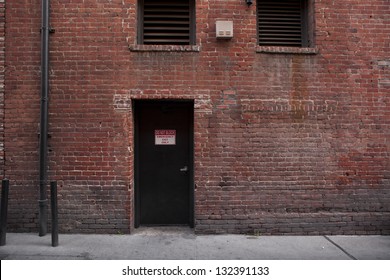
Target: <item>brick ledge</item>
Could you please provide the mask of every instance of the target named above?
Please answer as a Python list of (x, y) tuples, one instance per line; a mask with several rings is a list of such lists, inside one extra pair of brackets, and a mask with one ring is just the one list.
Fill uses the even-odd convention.
[(256, 52), (258, 53), (262, 53), (281, 54), (318, 54), (319, 51), (318, 48), (307, 48), (287, 47), (274, 47), (257, 46), (256, 48)]
[(198, 45), (130, 45), (129, 47), (130, 51), (141, 52), (200, 52), (201, 47)]

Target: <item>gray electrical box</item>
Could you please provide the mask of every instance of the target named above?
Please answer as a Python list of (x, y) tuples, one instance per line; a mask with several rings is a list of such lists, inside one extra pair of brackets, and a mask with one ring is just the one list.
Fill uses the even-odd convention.
[(219, 38), (224, 39), (228, 39), (233, 38), (233, 21), (216, 21), (216, 37)]

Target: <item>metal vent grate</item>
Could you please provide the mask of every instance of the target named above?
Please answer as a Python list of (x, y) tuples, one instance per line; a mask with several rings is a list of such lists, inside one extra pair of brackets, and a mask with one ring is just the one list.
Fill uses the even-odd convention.
[(165, 45), (169, 44), (176, 45), (189, 45), (191, 42), (191, 34), (192, 22), (191, 17), (192, 11), (191, 0), (144, 0), (143, 13), (143, 44)]
[(303, 33), (304, 19), (303, 12), (304, 8), (302, 0), (280, 0), (268, 1), (258, 0), (257, 10), (258, 16), (258, 35), (259, 45), (264, 46), (278, 46), (301, 47), (303, 46)]

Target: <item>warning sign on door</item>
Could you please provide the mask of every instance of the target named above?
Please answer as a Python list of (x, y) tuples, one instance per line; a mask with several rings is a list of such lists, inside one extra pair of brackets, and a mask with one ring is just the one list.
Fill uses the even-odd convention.
[(155, 145), (176, 145), (176, 130), (155, 130)]

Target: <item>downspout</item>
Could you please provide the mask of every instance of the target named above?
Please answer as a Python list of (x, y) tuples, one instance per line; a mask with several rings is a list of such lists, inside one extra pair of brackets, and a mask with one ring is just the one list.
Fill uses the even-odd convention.
[(48, 102), (49, 80), (49, 33), (50, 29), (49, 24), (49, 0), (42, 0), (42, 6), (41, 45), (41, 89), (40, 112), (40, 117), (39, 158), (39, 236), (44, 236), (47, 232), (47, 207), (48, 203), (47, 196), (47, 150), (48, 128)]

